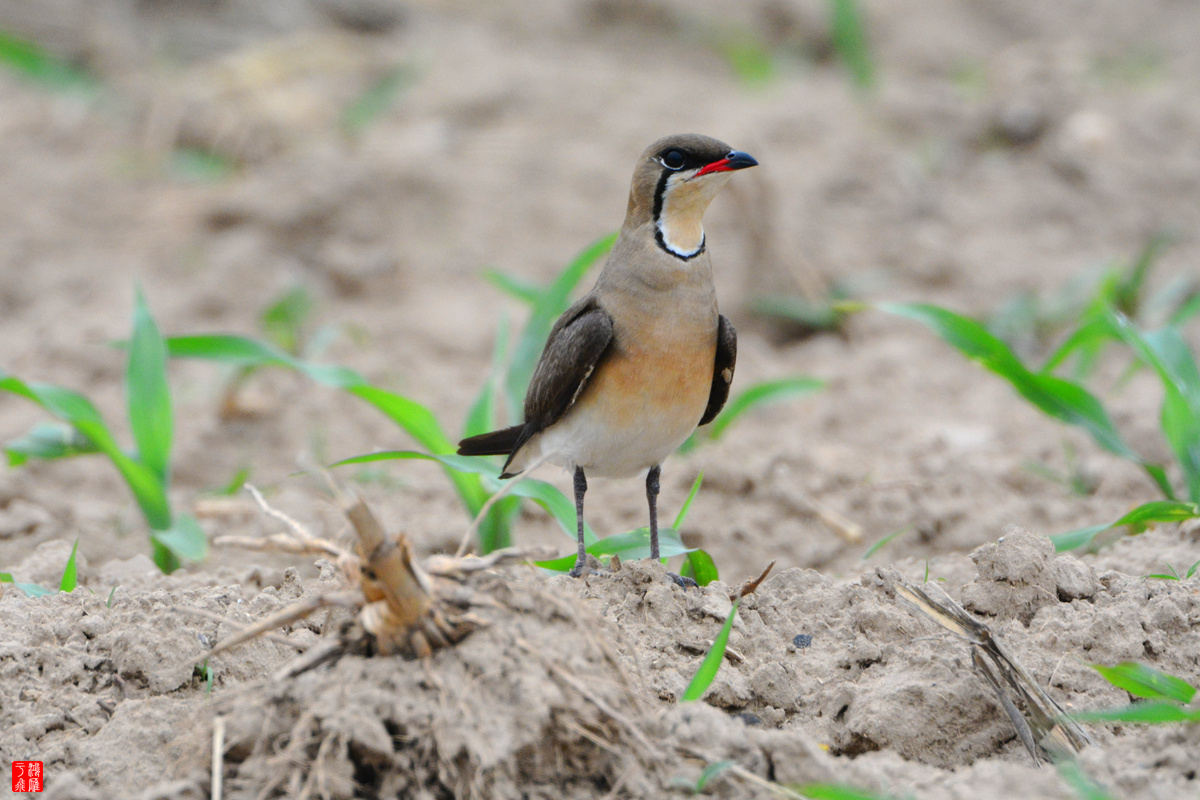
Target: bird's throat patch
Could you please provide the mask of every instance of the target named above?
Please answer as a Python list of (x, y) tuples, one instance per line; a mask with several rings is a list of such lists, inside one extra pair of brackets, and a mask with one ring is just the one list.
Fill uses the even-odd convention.
[(712, 173), (698, 177), (684, 173), (665, 173), (657, 186), (654, 211), (656, 242), (671, 255), (686, 261), (705, 251), (705, 238), (702, 222), (704, 212), (728, 177), (726, 173)]

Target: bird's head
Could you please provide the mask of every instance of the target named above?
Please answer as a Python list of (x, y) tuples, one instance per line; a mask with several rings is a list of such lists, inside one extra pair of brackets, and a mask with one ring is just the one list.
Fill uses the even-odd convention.
[(675, 257), (687, 260), (704, 251), (702, 217), (709, 204), (734, 171), (757, 165), (757, 161), (747, 153), (735, 150), (719, 140), (695, 134), (668, 136), (653, 143), (643, 152), (633, 177), (626, 225), (652, 222), (657, 244)]

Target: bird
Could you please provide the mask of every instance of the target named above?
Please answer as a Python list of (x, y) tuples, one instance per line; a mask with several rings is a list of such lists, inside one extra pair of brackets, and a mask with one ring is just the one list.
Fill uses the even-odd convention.
[(500, 477), (506, 479), (547, 460), (573, 472), (578, 551), (570, 576), (579, 577), (586, 567), (583, 506), (588, 477), (627, 478), (644, 473), (649, 516), (650, 559), (659, 560), (657, 508), (662, 462), (699, 427), (713, 421), (728, 399), (736, 361), (737, 339), (733, 324), (719, 312), (702, 218), (710, 203), (735, 171), (758, 165), (753, 157), (713, 138), (695, 133), (661, 137), (642, 152), (633, 174), (624, 223), (592, 290), (563, 313), (551, 330), (528, 387), (520, 424), (461, 440), (457, 453), (468, 456), (507, 455)]

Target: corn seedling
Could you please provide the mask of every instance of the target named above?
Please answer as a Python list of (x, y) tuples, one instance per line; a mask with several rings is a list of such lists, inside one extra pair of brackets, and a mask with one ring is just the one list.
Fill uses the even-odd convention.
[(700, 699), (712, 684), (723, 662), (728, 641), (740, 602), (745, 596), (754, 592), (771, 571), (775, 562), (771, 562), (757, 578), (744, 583), (734, 595), (730, 611), (720, 631), (710, 647), (695, 674), (680, 698), (679, 702), (692, 702)]
[(352, 135), (359, 135), (395, 106), (401, 94), (415, 82), (418, 72), (413, 66), (399, 65), (389, 69), (367, 86), (359, 96), (346, 107), (342, 115), (342, 126), (346, 133)]
[(841, 332), (846, 321), (855, 308), (851, 290), (843, 284), (834, 284), (821, 296), (814, 299), (797, 294), (779, 294), (765, 295), (752, 298), (747, 305), (749, 312), (781, 325), (783, 335), (789, 338), (801, 338), (823, 332)]
[(1172, 235), (1163, 232), (1153, 235), (1133, 259), (1114, 262), (1100, 271), (1076, 277), (1048, 298), (1026, 293), (1010, 301), (988, 320), (988, 329), (1020, 352), (1028, 354), (1043, 352), (1053, 340), (1064, 339), (1048, 358), (1041, 371), (1052, 371), (1073, 359), (1072, 378), (1082, 381), (1092, 374), (1108, 342), (1104, 332), (1106, 316), (1114, 310), (1135, 321), (1142, 327), (1181, 326), (1200, 312), (1200, 283), (1190, 276), (1179, 276), (1152, 293), (1149, 289), (1150, 277), (1161, 256), (1175, 239)]
[(1167, 564), (1168, 571), (1169, 569), (1171, 574), (1151, 574), (1144, 577), (1150, 578), (1179, 581), (1189, 579), (1195, 575), (1200, 567), (1200, 560), (1190, 566), (1182, 577), (1171, 564)]
[(0, 64), (27, 80), (48, 90), (89, 94), (97, 90), (98, 82), (85, 70), (54, 55), (36, 43), (0, 30)]
[(126, 391), (129, 422), (137, 450), (131, 454), (121, 448), (94, 404), (81, 394), (51, 384), (27, 382), (0, 371), (0, 390), (23, 396), (66, 424), (65, 428), (36, 427), (29, 435), (4, 444), (10, 466), (17, 466), (32, 458), (51, 460), (80, 454), (101, 453), (108, 457), (128, 485), (150, 529), (154, 561), (165, 573), (175, 570), (183, 560), (200, 561), (207, 555), (207, 540), (195, 519), (187, 514), (173, 514), (168, 497), (173, 424), (171, 401), (166, 372), (166, 345), (139, 288), (135, 295), (133, 334), (128, 344)]
[(1114, 800), (1113, 796), (1095, 783), (1085, 774), (1075, 759), (1066, 759), (1057, 764), (1059, 774), (1081, 800)]
[(178, 147), (172, 151), (166, 165), (167, 172), (173, 178), (184, 183), (196, 184), (219, 183), (229, 179), (236, 173), (238, 166), (234, 160), (216, 150), (200, 147)]
[(1200, 722), (1200, 708), (1189, 706), (1196, 697), (1198, 690), (1182, 679), (1136, 662), (1123, 662), (1113, 667), (1096, 664), (1090, 665), (1096, 670), (1112, 685), (1142, 699), (1127, 706), (1079, 713), (1074, 715), (1075, 720), (1137, 723), (1149, 723)]
[(830, 38), (834, 51), (844, 64), (857, 87), (864, 91), (872, 89), (875, 83), (875, 66), (869, 49), (865, 27), (860, 9), (856, 0), (828, 0), (829, 8), (829, 28)]
[(19, 582), (15, 581), (10, 573), (0, 573), (0, 583), (8, 583), (13, 585), (28, 597), (38, 597), (59, 592), (70, 593), (78, 586), (76, 557), (78, 549), (78, 541), (76, 539), (64, 568), (57, 590), (48, 589), (37, 584)]
[(1180, 521), (1200, 516), (1200, 371), (1179, 330), (1171, 325), (1145, 334), (1115, 310), (1084, 324), (1093, 334), (1128, 344), (1140, 362), (1156, 371), (1165, 390), (1160, 430), (1177, 459), (1190, 502), (1177, 500), (1175, 489), (1163, 466), (1143, 460), (1123, 440), (1102, 403), (1080, 384), (1042, 371), (1034, 372), (1024, 365), (1009, 346), (976, 321), (935, 306), (919, 304), (882, 304), (882, 310), (919, 321), (971, 359), (1005, 379), (1027, 402), (1051, 417), (1085, 430), (1102, 449), (1140, 465), (1167, 499), (1143, 504), (1114, 522), (1070, 532), (1051, 537), (1059, 551), (1090, 545), (1099, 533), (1124, 526), (1138, 533), (1154, 523)]
[(844, 785), (834, 784), (804, 784), (802, 785), (793, 785), (788, 787), (806, 800), (892, 800), (889, 796), (868, 792)]

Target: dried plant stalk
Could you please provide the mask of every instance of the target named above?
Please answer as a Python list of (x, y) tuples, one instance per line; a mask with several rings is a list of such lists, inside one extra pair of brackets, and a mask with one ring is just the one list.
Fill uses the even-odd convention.
[[(265, 513), (287, 524), (290, 536), (278, 535), (264, 541), (285, 544), (283, 550), (334, 555), (347, 579), (358, 584), (357, 590), (310, 596), (218, 643), (209, 654), (217, 653), (269, 631), (297, 621), (324, 607), (335, 606), (348, 607), (357, 611), (357, 623), (342, 631), (340, 643), (322, 642), (276, 673), (281, 676), (292, 675), (349, 651), (427, 657), (437, 649), (455, 644), (483, 625), (483, 621), (451, 602), (426, 570), (414, 559), (411, 545), (403, 533), (390, 538), (362, 498), (347, 501), (342, 508), (359, 539), (355, 554), (310, 534), (297, 523), (271, 508), (257, 492), (252, 492)], [(436, 561), (442, 584), (475, 571), (465, 564), (457, 570), (451, 560), (441, 558)]]
[[(1091, 738), (1041, 686), (989, 628), (970, 614), (938, 587), (930, 585), (929, 589), (938, 595), (935, 599), (925, 588), (914, 585), (896, 571), (880, 569), (876, 573), (893, 587), (898, 598), (912, 610), (944, 627), (971, 644), (973, 664), (993, 689), (1035, 763), (1041, 764), (1043, 752), (1054, 759), (1073, 755), (1092, 742)], [(1024, 716), (1018, 709), (1014, 696), (1025, 709)]]

